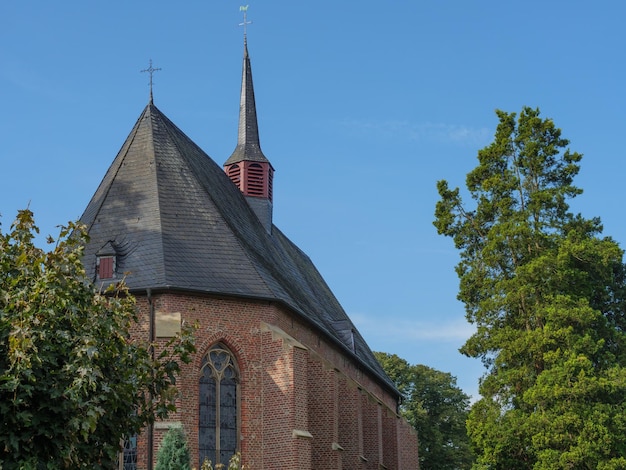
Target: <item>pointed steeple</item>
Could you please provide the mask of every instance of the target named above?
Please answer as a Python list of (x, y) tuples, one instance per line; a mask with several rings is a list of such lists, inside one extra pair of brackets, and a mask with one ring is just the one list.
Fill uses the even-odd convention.
[(232, 154), (224, 164), (224, 169), (229, 177), (243, 193), (261, 221), (269, 232), (271, 231), (272, 217), (273, 167), (261, 150), (259, 135), (251, 67), (247, 43), (247, 38), (244, 33), (244, 51), (240, 102), (238, 136), (237, 146)]
[(250, 59), (248, 52), (247, 40), (244, 36), (244, 53), (242, 73), (242, 80), (240, 102), (238, 136), (238, 140), (237, 145), (233, 153), (224, 165), (227, 165), (245, 160), (250, 161), (269, 162), (262, 152), (260, 145), (257, 116), (253, 83)]

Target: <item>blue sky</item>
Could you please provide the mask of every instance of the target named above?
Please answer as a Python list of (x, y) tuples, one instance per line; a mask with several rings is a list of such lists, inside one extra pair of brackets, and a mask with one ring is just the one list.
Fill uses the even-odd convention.
[[(524, 105), (540, 108), (543, 116), (552, 118), (576, 151), (585, 154), (577, 184), (586, 191), (572, 205), (585, 216), (601, 216), (607, 233), (624, 245), (626, 230), (622, 207), (625, 196), (624, 122), (625, 96), (626, 4), (618, 0), (597, 2), (528, 0), (522, 2), (449, 0), (425, 2), (403, 0), (350, 2), (325, 0), (296, 2), (248, 0), (248, 34), (263, 151), (275, 167), (274, 222), (311, 257), (371, 347), (454, 374), (463, 390), (475, 397), (482, 366), (479, 361), (463, 357), (457, 351), (472, 330), (456, 297), (458, 282), (453, 268), (459, 259), (451, 241), (437, 235), (432, 223), (438, 179), (448, 179), (453, 186), (463, 185), (465, 174), (475, 166), (477, 151), (489, 143), (497, 125), (494, 109), (519, 112)], [(161, 70), (154, 75), (155, 104), (220, 165), (232, 153), (236, 140), (242, 50), (241, 3), (230, 0), (144, 1), (61, 1), (0, 2), (0, 220), (5, 231), (19, 209), (30, 205), (44, 234), (56, 234), (56, 226), (78, 218), (148, 100), (148, 75), (139, 73), (152, 60)]]

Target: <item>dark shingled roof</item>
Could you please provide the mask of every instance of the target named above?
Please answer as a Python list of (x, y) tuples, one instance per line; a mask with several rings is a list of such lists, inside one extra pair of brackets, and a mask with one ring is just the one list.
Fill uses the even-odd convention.
[(132, 292), (166, 289), (271, 300), (281, 302), (329, 337), (396, 394), (396, 389), (309, 258), (281, 232), (274, 225), (270, 233), (265, 229), (240, 192), (219, 166), (150, 102), (144, 110), (108, 171), (81, 218), (88, 229), (90, 240), (85, 249), (84, 261), (88, 275), (96, 281), (96, 257), (105, 253), (115, 252), (117, 261), (116, 273), (129, 272), (127, 283)]

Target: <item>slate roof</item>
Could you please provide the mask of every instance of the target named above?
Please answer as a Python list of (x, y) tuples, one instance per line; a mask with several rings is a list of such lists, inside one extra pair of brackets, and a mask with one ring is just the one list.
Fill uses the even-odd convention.
[(127, 283), (132, 292), (167, 289), (280, 301), (330, 338), (373, 374), (397, 396), (398, 392), (385, 373), (310, 259), (275, 226), (268, 232), (251, 209), (243, 195), (216, 163), (150, 102), (143, 111), (81, 217), (81, 222), (87, 225), (90, 239), (85, 249), (84, 261), (88, 276), (96, 280), (96, 255), (115, 250), (117, 262), (116, 273), (129, 272)]

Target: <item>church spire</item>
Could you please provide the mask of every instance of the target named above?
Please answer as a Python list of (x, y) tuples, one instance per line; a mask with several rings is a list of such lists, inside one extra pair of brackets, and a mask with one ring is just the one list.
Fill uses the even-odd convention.
[(263, 155), (260, 145), (258, 126), (252, 74), (247, 42), (247, 25), (252, 23), (247, 20), (247, 6), (239, 8), (244, 12), (244, 21), (239, 25), (244, 27), (244, 49), (239, 117), (238, 138), (237, 146), (225, 165), (239, 162), (244, 160), (248, 161), (269, 162), (267, 158)]
[(273, 169), (272, 165), (262, 152), (260, 145), (256, 108), (251, 67), (248, 49), (246, 28), (251, 22), (247, 22), (247, 6), (239, 8), (244, 12), (244, 22), (239, 24), (244, 27), (244, 48), (239, 116), (238, 137), (236, 148), (232, 154), (224, 164), (224, 169), (230, 178), (248, 199), (248, 201), (268, 230), (271, 230)]

